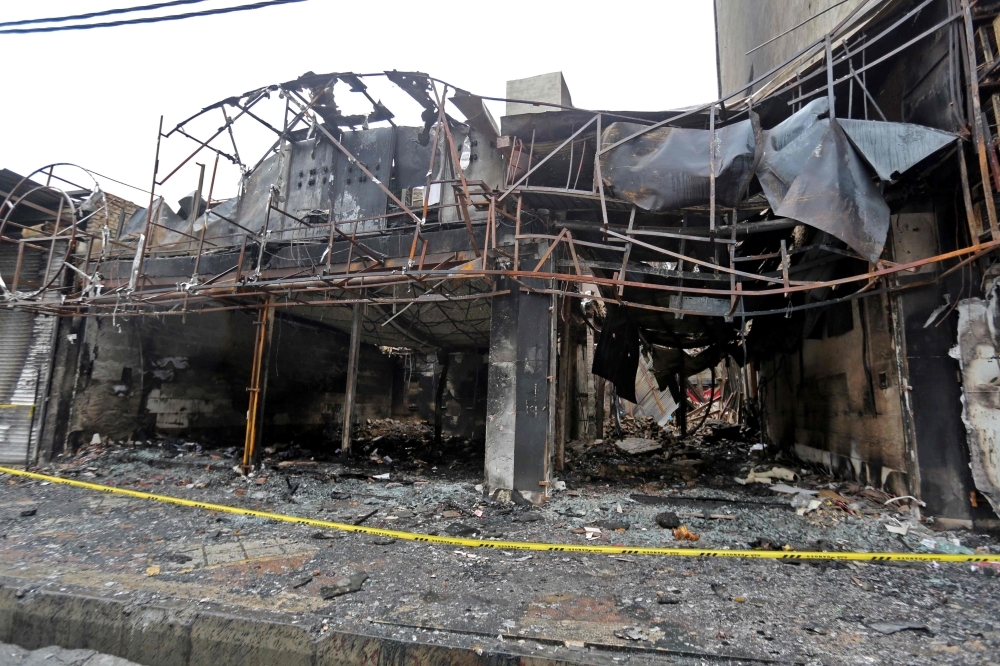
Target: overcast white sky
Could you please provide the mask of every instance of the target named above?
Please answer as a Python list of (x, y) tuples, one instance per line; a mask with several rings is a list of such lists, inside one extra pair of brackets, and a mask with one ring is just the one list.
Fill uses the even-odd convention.
[[(0, 36), (0, 61), (7, 63), (7, 79), (0, 108), (0, 166), (25, 174), (50, 162), (73, 162), (148, 190), (160, 114), (167, 129), (211, 102), (271, 83), (292, 79), (305, 72), (420, 70), (482, 95), (504, 96), (506, 80), (562, 70), (576, 107), (630, 110), (662, 110), (711, 101), (717, 94), (712, 0), (624, 0), (602, 5), (541, 0), (509, 0), (503, 3), (383, 1), (371, 4), (325, 0), (311, 0), (252, 11), (163, 23), (66, 32)], [(57, 16), (151, 3), (155, 0), (7, 0), (0, 4), (0, 21)], [(381, 90), (375, 92), (405, 122), (416, 125), (416, 105)], [(165, 189), (168, 204), (195, 187), (195, 175), (185, 168)], [(244, 4), (251, 0), (213, 0), (154, 12), (162, 14)], [(221, 169), (216, 197), (235, 194), (237, 171)], [(144, 194), (107, 181), (104, 189), (143, 204)], [(164, 154), (163, 165), (194, 145), (174, 138)], [(264, 136), (240, 149), (245, 163), (257, 161)], [(221, 113), (212, 120), (212, 130), (221, 124)]]

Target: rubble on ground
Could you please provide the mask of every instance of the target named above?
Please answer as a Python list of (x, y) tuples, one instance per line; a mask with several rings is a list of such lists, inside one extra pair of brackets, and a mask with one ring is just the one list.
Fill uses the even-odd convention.
[[(994, 621), (1000, 583), (996, 567), (899, 562), (710, 560), (464, 549), (208, 512), (1, 476), (9, 500), (1, 516), (5, 547), (0, 554), (0, 574), (15, 575), (45, 562), (55, 580), (97, 578), (132, 581), (133, 590), (155, 584), (163, 593), (306, 614), (329, 626), (393, 634), (424, 626), (419, 638), (466, 645), (512, 635), (536, 652), (555, 649), (542, 637), (563, 636), (557, 643), (564, 652), (584, 626), (602, 630), (600, 644), (642, 646), (684, 658), (681, 653), (737, 654), (767, 659), (863, 663), (863, 655), (907, 653), (907, 663), (923, 664), (948, 655), (955, 645), (982, 655), (1000, 650), (1000, 624)], [(914, 498), (892, 498), (880, 490), (832, 478), (787, 457), (755, 449), (752, 442), (713, 436), (711, 421), (699, 435), (682, 439), (672, 432), (649, 432), (662, 449), (629, 455), (613, 439), (567, 449), (568, 466), (543, 505), (504, 501), (481, 486), (481, 464), (464, 440), (446, 440), (437, 448), (426, 426), (366, 422), (350, 456), (319, 456), (302, 445), (270, 447), (260, 468), (245, 478), (236, 472), (233, 452), (172, 440), (90, 445), (43, 468), (43, 472), (124, 488), (315, 519), (426, 534), (532, 542), (714, 549), (1000, 553), (997, 538), (963, 531), (939, 531)], [(887, 632), (879, 623), (906, 623), (928, 627)], [(739, 483), (753, 473), (771, 482)], [(804, 497), (810, 510), (796, 513)]]

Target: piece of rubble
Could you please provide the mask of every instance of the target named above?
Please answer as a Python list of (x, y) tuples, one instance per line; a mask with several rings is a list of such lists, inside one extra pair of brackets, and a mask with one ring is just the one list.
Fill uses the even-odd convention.
[(513, 521), (523, 523), (544, 521), (544, 518), (541, 513), (533, 512), (526, 512), (521, 514), (514, 516)]
[(662, 449), (662, 443), (655, 440), (637, 437), (629, 437), (619, 441), (615, 444), (617, 448), (626, 453), (633, 455), (655, 451)]
[(786, 494), (793, 494), (791, 495), (799, 494), (816, 495), (820, 492), (813, 490), (805, 489), (785, 484), (777, 484), (769, 487), (770, 490)]
[(358, 572), (348, 576), (339, 577), (333, 580), (331, 585), (321, 586), (320, 591), (321, 597), (326, 600), (347, 594), (356, 592), (361, 590), (364, 583), (369, 577), (367, 573), (363, 572)]
[(798, 493), (791, 499), (791, 506), (795, 508), (797, 515), (801, 516), (813, 511), (819, 507), (822, 503), (821, 500), (813, 498), (807, 493)]
[(873, 585), (869, 582), (856, 577), (851, 577), (852, 582), (853, 582), (864, 590), (869, 592), (875, 589)]
[(456, 522), (445, 528), (445, 532), (452, 536), (461, 537), (469, 537), (474, 535), (480, 531), (475, 527)]
[(619, 638), (633, 641), (648, 641), (649, 639), (648, 633), (639, 627), (627, 627), (620, 630), (615, 630), (614, 635)]
[(878, 622), (867, 624), (868, 628), (883, 634), (889, 635), (907, 630), (925, 632), (932, 635), (933, 634), (927, 625), (921, 623), (905, 621), (894, 622), (888, 621), (886, 622)]
[(311, 538), (321, 540), (327, 540), (339, 538), (342, 535), (339, 533), (317, 532), (313, 534), (312, 533)]
[(680, 519), (676, 513), (667, 511), (667, 512), (660, 513), (655, 516), (655, 522), (661, 527), (667, 529), (672, 529), (680, 527)]
[(773, 479), (777, 479), (785, 481), (795, 481), (800, 477), (793, 471), (784, 467), (774, 466), (771, 470), (765, 471), (757, 471), (751, 470), (747, 477), (742, 479), (738, 477), (734, 479), (743, 486), (749, 483), (764, 483), (769, 484), (773, 483)]

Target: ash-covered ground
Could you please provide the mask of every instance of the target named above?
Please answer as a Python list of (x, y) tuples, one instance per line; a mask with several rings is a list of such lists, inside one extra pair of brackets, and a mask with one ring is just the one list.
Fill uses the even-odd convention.
[[(586, 663), (990, 664), (1000, 650), (1000, 566), (893, 561), (882, 563), (604, 555), (474, 549), (395, 540), (144, 501), (4, 475), (0, 483), (0, 574), (33, 582), (21, 590), (83, 586), (143, 603), (178, 598), (215, 608), (268, 610), (321, 634), (337, 630), (535, 655)], [(571, 443), (547, 504), (495, 501), (482, 488), (483, 445), (452, 438), (435, 447), (427, 425), (381, 420), (361, 426), (353, 457), (321, 454), (295, 445), (268, 447), (261, 468), (248, 478), (236, 473), (237, 451), (204, 449), (194, 441), (100, 442), (44, 467), (42, 472), (118, 487), (286, 514), (421, 533), (536, 542), (733, 549), (1000, 553), (1000, 542), (987, 534), (939, 531), (917, 502), (850, 482), (839, 482), (745, 440), (737, 428), (718, 422), (684, 441), (647, 423), (626, 422), (623, 436), (595, 444)]]

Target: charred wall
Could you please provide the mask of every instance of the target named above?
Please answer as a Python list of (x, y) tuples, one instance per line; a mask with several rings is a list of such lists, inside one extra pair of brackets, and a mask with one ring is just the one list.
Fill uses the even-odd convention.
[[(189, 316), (186, 323), (180, 317), (120, 319), (92, 318), (87, 321), (69, 425), (69, 441), (73, 446), (97, 433), (116, 439), (165, 435), (197, 437), (217, 444), (237, 444), (243, 442), (254, 335), (253, 313), (234, 311)], [(346, 337), (341, 333), (310, 324), (278, 318), (273, 333), (265, 408), (265, 442), (308, 441), (313, 444), (331, 442), (342, 427), (347, 358)], [(392, 359), (374, 347), (363, 344), (359, 364), (356, 419), (390, 417), (394, 374)]]
[(762, 396), (766, 432), (773, 443), (792, 451), (802, 459), (820, 464), (839, 475), (903, 494), (909, 492), (904, 432), (887, 297), (880, 295), (848, 302), (824, 313), (795, 351), (775, 356), (761, 364)]
[[(860, 0), (850, 0), (844, 3), (834, 0), (791, 1), (787, 0), (715, 0), (717, 50), (721, 94), (729, 94), (742, 89), (750, 81), (784, 62), (831, 30), (855, 9)], [(747, 52), (812, 17), (816, 18), (748, 55)]]
[[(486, 420), (486, 400), (488, 385), (488, 355), (476, 351), (466, 352), (457, 352), (449, 354), (446, 382), (443, 398), (442, 433), (447, 436), (454, 436), (482, 442), (485, 438)], [(429, 422), (434, 422), (435, 400), (441, 375), (442, 363), (433, 355), (415, 357), (417, 376), (413, 404), (418, 409), (412, 413)]]

